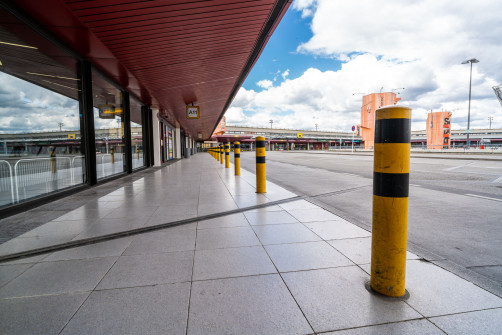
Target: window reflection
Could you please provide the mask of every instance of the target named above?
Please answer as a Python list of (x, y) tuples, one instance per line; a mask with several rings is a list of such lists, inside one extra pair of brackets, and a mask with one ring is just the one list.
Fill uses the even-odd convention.
[(97, 178), (99, 179), (125, 172), (125, 147), (124, 128), (123, 105), (123, 96), (121, 91), (103, 78), (98, 73), (93, 72), (92, 79), (93, 77), (93, 102), (95, 134), (96, 158), (96, 166)]
[[(0, 44), (0, 206), (6, 206), (73, 186), (85, 183), (85, 163), (82, 149), (78, 98), (80, 87), (76, 72), (76, 61), (27, 28), (19, 29), (20, 24), (13, 18), (0, 22), (0, 39), (6, 43)], [(57, 62), (49, 56), (51, 51), (58, 54)], [(5, 12), (0, 11), (0, 15), (7, 16)]]
[(141, 115), (141, 103), (132, 97), (130, 99), (130, 115), (131, 119), (130, 126), (131, 131), (132, 161), (132, 168), (136, 169), (144, 166), (143, 151), (143, 132), (142, 127), (143, 121)]

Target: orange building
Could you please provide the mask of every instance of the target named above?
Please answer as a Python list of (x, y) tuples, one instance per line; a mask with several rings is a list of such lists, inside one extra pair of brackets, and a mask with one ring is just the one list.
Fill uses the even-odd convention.
[(214, 132), (213, 131), (213, 136), (216, 135), (223, 135), (226, 131), (226, 117), (224, 116), (219, 123), (216, 128)]
[(363, 96), (361, 111), (361, 123), (358, 127), (358, 135), (362, 136), (362, 140), (364, 143), (365, 149), (372, 149), (374, 145), (375, 112), (378, 108), (389, 105), (395, 105), (402, 98), (397, 98), (396, 94), (392, 92), (385, 92), (383, 93), (374, 93)]
[(451, 127), (450, 129), (452, 112), (434, 112), (428, 113), (427, 120), (427, 149), (436, 149), (449, 148), (451, 143)]

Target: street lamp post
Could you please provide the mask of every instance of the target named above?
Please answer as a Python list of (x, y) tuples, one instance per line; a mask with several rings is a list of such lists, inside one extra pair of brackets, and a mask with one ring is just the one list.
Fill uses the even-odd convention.
[(470, 115), (471, 97), (472, 77), (472, 64), (474, 63), (478, 63), (479, 61), (478, 59), (473, 58), (460, 63), (462, 64), (466, 64), (470, 63), (470, 74), (469, 93), (468, 111), (468, 115), (467, 132), (467, 147), (470, 148), (470, 122)]
[(489, 129), (491, 129), (491, 125), (493, 120), (493, 116), (489, 116), (488, 118), (490, 126), (489, 125)]

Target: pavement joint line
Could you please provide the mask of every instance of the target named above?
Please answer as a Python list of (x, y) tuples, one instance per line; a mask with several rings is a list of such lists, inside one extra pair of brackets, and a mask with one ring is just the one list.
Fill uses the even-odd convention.
[(72, 248), (99, 243), (119, 238), (131, 236), (186, 224), (206, 220), (217, 218), (250, 210), (264, 208), (285, 203), (306, 199), (308, 196), (296, 196), (288, 198), (272, 201), (262, 204), (255, 205), (222, 212), (209, 214), (192, 218), (165, 223), (152, 226), (144, 227), (108, 234), (100, 236), (71, 241), (50, 246), (28, 250), (16, 253), (0, 256), (0, 264), (5, 262), (28, 257), (36, 256), (50, 252), (59, 251)]
[(484, 199), (495, 201), (502, 202), (502, 199), (488, 197), (482, 196), (471, 194), (464, 194), (467, 196), (479, 198)]

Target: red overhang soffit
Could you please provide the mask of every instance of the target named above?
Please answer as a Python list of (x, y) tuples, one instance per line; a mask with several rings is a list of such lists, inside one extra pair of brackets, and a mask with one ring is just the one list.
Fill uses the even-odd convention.
[[(159, 109), (162, 115), (194, 137), (209, 138), (263, 49), (269, 38), (289, 6), (292, 0), (101, 0), (86, 1), (65, 0), (15, 0), (16, 4), (83, 56), (147, 104)], [(185, 106), (193, 104), (200, 106), (200, 119), (187, 119)]]

